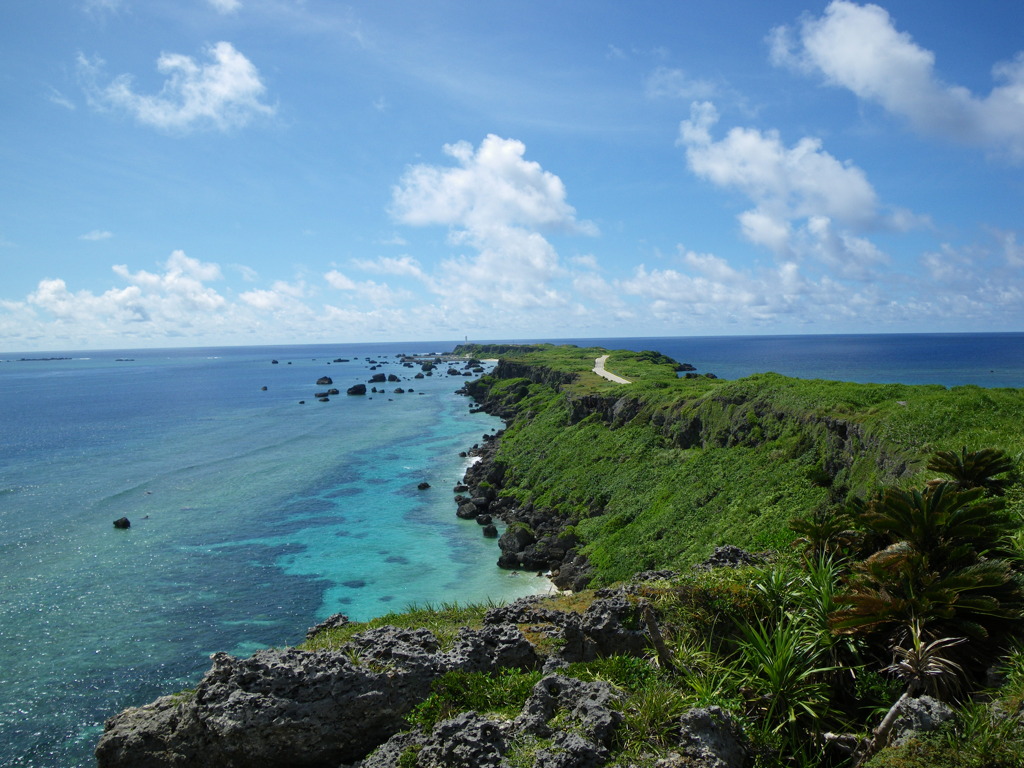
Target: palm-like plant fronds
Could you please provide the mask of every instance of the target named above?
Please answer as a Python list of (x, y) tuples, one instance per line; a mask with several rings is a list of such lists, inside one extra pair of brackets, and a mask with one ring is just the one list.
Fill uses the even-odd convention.
[(1007, 550), (1006, 539), (1016, 529), (1009, 517), (1003, 513), (1003, 503), (1001, 499), (986, 498), (984, 489), (959, 490), (952, 486), (941, 483), (924, 491), (889, 488), (867, 504), (860, 517), (861, 523), (872, 532), (884, 536), (890, 542), (905, 542), (919, 552), (926, 553), (934, 564), (940, 567), (958, 565), (989, 553), (1004, 554)]
[(948, 656), (948, 650), (967, 641), (966, 637), (940, 637), (927, 641), (922, 631), (920, 621), (910, 623), (910, 642), (905, 646), (896, 646), (893, 650), (897, 658), (885, 671), (892, 672), (907, 683), (907, 690), (911, 696), (924, 692), (943, 699), (946, 694), (959, 688), (960, 679), (964, 673), (963, 668)]
[(929, 641), (925, 639), (920, 622), (914, 621), (909, 624), (910, 641), (906, 647), (898, 646), (893, 649), (897, 660), (885, 670), (892, 672), (908, 683), (906, 690), (888, 711), (880, 724), (863, 744), (855, 759), (855, 765), (860, 766), (886, 744), (904, 702), (925, 690), (938, 694), (957, 688), (963, 673), (961, 667), (946, 654), (948, 650), (966, 641), (963, 637), (939, 637)]
[(1009, 479), (997, 477), (1014, 472), (1014, 463), (1007, 453), (1001, 449), (988, 448), (975, 451), (968, 451), (965, 445), (959, 453), (952, 451), (937, 451), (927, 465), (927, 469), (945, 474), (952, 478), (948, 483), (960, 489), (981, 488), (994, 495), (1001, 495)]
[(826, 509), (818, 509), (805, 516), (796, 517), (790, 520), (789, 527), (799, 537), (792, 543), (803, 547), (805, 556), (810, 559), (826, 556), (841, 558), (858, 545), (863, 534), (855, 528), (853, 518), (846, 510)]
[(831, 615), (831, 626), (838, 634), (856, 634), (889, 625), (912, 625), (917, 623), (934, 622), (945, 630), (977, 639), (989, 637), (988, 625), (1004, 619), (1016, 619), (1022, 616), (1022, 595), (1008, 563), (1002, 560), (982, 560), (951, 570), (936, 570), (928, 557), (905, 542), (899, 542), (877, 553), (856, 567), (847, 592), (834, 599), (840, 608)]

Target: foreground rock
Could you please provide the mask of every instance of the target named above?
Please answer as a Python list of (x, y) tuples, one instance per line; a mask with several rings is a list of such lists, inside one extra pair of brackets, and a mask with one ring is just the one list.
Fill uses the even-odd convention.
[(450, 651), (440, 652), (438, 642), (428, 630), (410, 630), (387, 627), (364, 632), (340, 651), (263, 650), (244, 660), (220, 652), (212, 657), (213, 664), (193, 693), (163, 697), (143, 707), (129, 709), (108, 720), (95, 752), (100, 768), (162, 768), (186, 765), (213, 768), (267, 768), (271, 766), (334, 766), (359, 760), (407, 725), (404, 716), (429, 693), (432, 680), (452, 670), (487, 672), (507, 668), (531, 669), (539, 664), (533, 648), (515, 626), (497, 625), (477, 630), (463, 629)]
[[(556, 738), (550, 755), (536, 765), (601, 765), (620, 717), (610, 708), (611, 690), (602, 683), (586, 683), (552, 674), (540, 680), (515, 723), (497, 723), (469, 716), (438, 724), (430, 733), (401, 734), (410, 727), (405, 716), (429, 694), (432, 682), (447, 671), (494, 672), (504, 669), (537, 670), (544, 662), (519, 627), (529, 623), (532, 632), (552, 639), (553, 652), (544, 668), (553, 672), (571, 662), (612, 654), (644, 655), (648, 640), (639, 626), (639, 608), (620, 590), (602, 590), (584, 614), (550, 610), (540, 597), (525, 598), (487, 612), (482, 629), (462, 628), (449, 650), (443, 651), (431, 631), (388, 626), (362, 632), (337, 651), (263, 650), (244, 660), (220, 652), (212, 657), (213, 664), (194, 691), (158, 699), (151, 704), (127, 710), (108, 720), (96, 750), (99, 768), (165, 768), (197, 765), (212, 768), (269, 768), (289, 766), (337, 766), (359, 761), (381, 746), (364, 767), (392, 766), (408, 745), (416, 745), (421, 753), (418, 765), (487, 765), (504, 754), (508, 739), (523, 733)], [(575, 724), (572, 737), (546, 725), (559, 713)], [(311, 629), (310, 636), (347, 624), (347, 618), (340, 614)], [(583, 762), (560, 763), (561, 755), (574, 755)]]
[[(537, 768), (600, 766), (607, 758), (615, 730), (622, 720), (622, 715), (611, 707), (616, 697), (611, 686), (604, 682), (585, 682), (555, 674), (545, 677), (537, 683), (519, 715), (513, 721), (492, 721), (471, 710), (439, 723), (428, 732), (418, 731), (395, 736), (362, 763), (362, 768), (398, 768), (409, 763), (403, 761), (403, 755), (415, 754), (416, 768), (499, 768), (514, 741), (527, 736), (552, 739), (551, 746), (538, 751), (533, 762)], [(556, 728), (548, 724), (557, 716), (560, 722)]]

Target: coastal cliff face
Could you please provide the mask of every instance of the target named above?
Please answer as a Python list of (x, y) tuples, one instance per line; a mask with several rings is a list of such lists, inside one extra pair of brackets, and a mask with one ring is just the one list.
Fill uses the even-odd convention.
[[(789, 390), (802, 393), (807, 385), (771, 374), (741, 382), (702, 382), (691, 391), (685, 388), (621, 386), (607, 392), (578, 387), (580, 375), (529, 362), (501, 360), (492, 374), (463, 388), (483, 409), (506, 420), (509, 429), (479, 453), (483, 460), (466, 477), (475, 495), (483, 488), (494, 498), (486, 511), (511, 525), (499, 542), (501, 567), (551, 572), (556, 585), (570, 590), (626, 578), (635, 570), (687, 566), (708, 556), (715, 545), (735, 544), (754, 549), (771, 549), (789, 542), (789, 518), (866, 493), (879, 485), (897, 483), (920, 471), (927, 448), (912, 435), (903, 435), (840, 402), (833, 408), (806, 408)], [(828, 390), (832, 383), (820, 381), (817, 386)]]

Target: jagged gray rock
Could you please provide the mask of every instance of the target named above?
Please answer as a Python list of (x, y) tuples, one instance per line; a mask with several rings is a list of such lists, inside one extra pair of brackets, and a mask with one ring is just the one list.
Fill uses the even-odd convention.
[(736, 567), (763, 563), (766, 559), (764, 555), (750, 553), (732, 544), (714, 548), (714, 553), (703, 562), (694, 566), (694, 570), (709, 570), (720, 567)]
[[(747, 763), (749, 755), (740, 727), (729, 713), (717, 706), (712, 706), (705, 708), (696, 708), (685, 713), (680, 720), (680, 752), (687, 765), (699, 765), (703, 768), (743, 768)], [(658, 768), (668, 768), (671, 762), (663, 766), (659, 760)]]
[(491, 721), (471, 711), (462, 713), (451, 719), (438, 723), (424, 742), (416, 761), (417, 768), (498, 768), (507, 749), (506, 725)]
[[(428, 734), (419, 729), (395, 735), (362, 762), (362, 768), (397, 768), (400, 762), (413, 756), (416, 768), (499, 768), (515, 739), (525, 735), (553, 739), (550, 747), (538, 750), (533, 763), (536, 768), (597, 768), (607, 761), (615, 728), (621, 723), (621, 715), (611, 706), (616, 696), (613, 688), (605, 682), (585, 682), (559, 675), (549, 675), (537, 683), (518, 717), (511, 721), (492, 721), (473, 711), (465, 712), (435, 725)], [(551, 726), (550, 721), (562, 712), (557, 729)]]
[(547, 724), (559, 710), (566, 710), (588, 740), (601, 747), (607, 747), (616, 728), (621, 721), (621, 714), (610, 707), (616, 696), (611, 686), (604, 682), (587, 682), (557, 674), (542, 678), (534, 687), (532, 693), (514, 723), (516, 730), (542, 737), (550, 737), (554, 732)]
[(900, 706), (899, 713), (890, 735), (890, 744), (894, 746), (901, 746), (920, 734), (937, 729), (940, 725), (952, 719), (955, 715), (954, 711), (946, 704), (928, 695), (923, 695), (916, 698), (907, 698)]
[(213, 666), (190, 697), (165, 697), (141, 708), (127, 710), (107, 721), (96, 752), (99, 767), (161, 768), (174, 765), (203, 765), (212, 768), (265, 768), (269, 765), (311, 766), (355, 761), (404, 726), (404, 716), (412, 705), (426, 696), (433, 676), (421, 669), (409, 670), (395, 667), (385, 672), (354, 664), (344, 652), (284, 650), (263, 650), (244, 660), (221, 653), (213, 655)]
[(318, 766), (357, 761), (408, 725), (403, 717), (429, 694), (432, 681), (449, 670), (490, 671), (508, 667), (535, 668), (539, 663), (534, 649), (514, 625), (495, 625), (476, 630), (462, 629), (452, 649), (442, 653), (432, 632), (386, 626), (359, 634), (341, 651), (264, 650), (245, 660), (215, 653), (213, 664), (192, 695), (163, 698), (143, 707), (127, 710), (108, 720), (96, 750), (99, 768), (165, 768), (183, 765), (202, 765), (208, 768), (266, 768), (270, 766)]
[(425, 740), (424, 734), (419, 730), (397, 733), (381, 745), (364, 760), (359, 764), (359, 768), (394, 768), (405, 753), (409, 751), (414, 751), (418, 753), (421, 749)]
[(533, 669), (539, 666), (539, 659), (533, 647), (516, 626), (508, 624), (483, 626), (480, 630), (461, 628), (452, 649), (439, 656), (446, 669), (487, 672), (494, 671), (504, 668)]
[(349, 619), (345, 614), (337, 613), (329, 617), (322, 622), (307, 629), (306, 636), (307, 640), (311, 639), (317, 634), (323, 631), (343, 627), (349, 623)]

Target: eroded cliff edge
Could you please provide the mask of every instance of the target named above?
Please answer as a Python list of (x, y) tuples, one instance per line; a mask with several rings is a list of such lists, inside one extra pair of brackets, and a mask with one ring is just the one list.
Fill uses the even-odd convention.
[(551, 573), (557, 587), (573, 590), (626, 578), (637, 570), (688, 566), (707, 557), (716, 545), (735, 544), (760, 551), (789, 543), (788, 520), (795, 515), (836, 505), (879, 485), (899, 482), (921, 472), (930, 437), (908, 428), (894, 428), (891, 415), (881, 420), (878, 414), (911, 408), (903, 387), (859, 390), (860, 403), (833, 390), (841, 383), (803, 382), (771, 374), (738, 382), (705, 381), (595, 387), (580, 383), (581, 374), (529, 362), (502, 359), (491, 374), (463, 387), (482, 409), (505, 420), (508, 428), (476, 450), (482, 459), (466, 475), (470, 496), (489, 500), (476, 511), (504, 520), (510, 526), (500, 540), (499, 566)]

